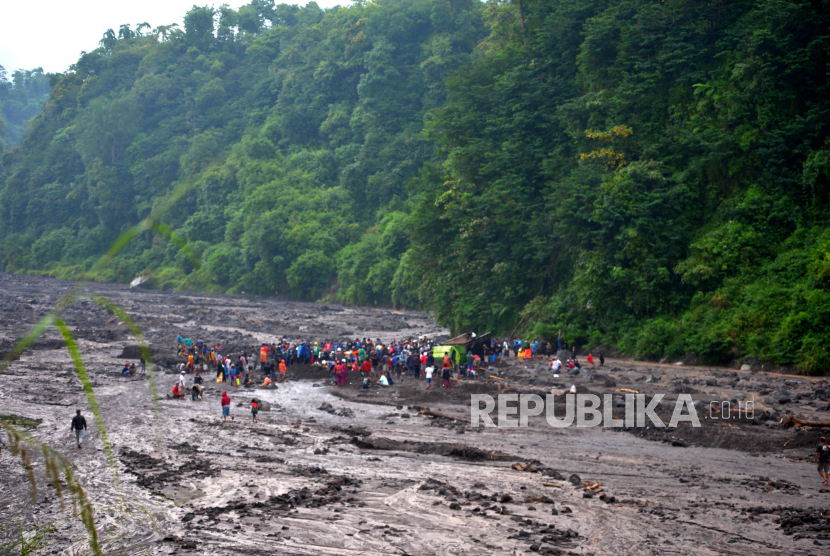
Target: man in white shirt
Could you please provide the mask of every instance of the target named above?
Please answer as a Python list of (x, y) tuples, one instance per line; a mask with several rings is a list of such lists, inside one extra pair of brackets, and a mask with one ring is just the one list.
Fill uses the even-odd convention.
[(434, 370), (434, 367), (426, 367), (424, 370), (425, 375), (427, 384), (427, 389), (431, 389), (431, 381)]
[(550, 365), (552, 369), (554, 377), (558, 377), (558, 374), (560, 369), (562, 365), (561, 361), (556, 357), (554, 357), (554, 358)]

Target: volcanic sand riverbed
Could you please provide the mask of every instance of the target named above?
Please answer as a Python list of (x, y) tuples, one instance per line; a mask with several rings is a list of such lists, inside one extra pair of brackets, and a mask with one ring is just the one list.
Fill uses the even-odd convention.
[[(160, 399), (158, 412), (153, 411), (147, 379), (119, 377), (122, 350), (136, 343), (116, 318), (90, 304), (76, 303), (64, 315), (76, 332), (116, 454), (120, 487), (116, 487), (83, 391), (54, 330), (0, 375), (0, 412), (41, 421), (30, 433), (68, 456), (96, 512), (95, 520), (105, 551), (162, 554), (524, 554), (529, 552), (591, 554), (826, 554), (830, 544), (826, 519), (782, 529), (777, 523), (789, 507), (803, 516), (828, 512), (827, 492), (822, 492), (807, 442), (797, 451), (747, 449), (745, 439), (774, 438), (776, 447), (798, 437), (797, 433), (744, 424), (720, 423), (718, 449), (687, 441), (677, 444), (601, 428), (551, 429), (542, 418), (532, 418), (527, 429), (470, 428), (465, 422), (420, 415), (418, 408), (469, 419), (467, 392), (487, 391), (485, 382), (461, 381), (451, 395), (408, 378), (388, 389), (363, 391), (354, 384), (338, 391), (313, 370), (296, 370), (277, 390), (233, 388), (234, 421), (221, 422), (219, 399), (223, 385), (208, 381), (203, 401)], [(270, 335), (297, 340), (356, 336), (386, 339), (445, 334), (424, 314), (243, 297), (131, 292), (120, 286), (94, 285), (89, 288), (122, 304), (143, 328), (160, 367), (156, 378), (163, 396), (174, 382), (172, 348), (176, 332), (248, 347)], [(77, 554), (89, 547), (82, 524), (70, 516), (73, 504), (46, 485), (42, 462), (33, 458), (38, 485), (35, 504), (20, 460), (4, 448), (0, 462), (0, 544), (13, 543), (19, 521), (25, 530), (49, 525), (47, 553)], [(69, 286), (53, 280), (0, 275), (0, 305), (6, 350)], [(638, 375), (657, 374), (655, 388), (671, 386), (676, 374), (700, 381), (714, 370), (661, 368), (622, 362), (599, 371), (621, 382), (627, 377), (644, 390)], [(493, 370), (525, 389), (546, 390), (552, 383), (542, 364), (524, 370), (513, 362)], [(91, 427), (83, 450), (76, 449), (68, 427), (75, 407), (83, 408)], [(788, 388), (808, 392), (812, 381), (754, 373), (751, 380), (797, 382)], [(248, 405), (253, 396), (273, 404), (252, 424)], [(741, 377), (725, 377), (716, 389), (751, 390)], [(569, 381), (598, 392), (612, 392), (584, 374)], [(596, 484), (615, 502), (585, 497), (585, 487)], [(510, 468), (516, 463), (535, 463), (529, 472)], [(728, 449), (731, 437), (742, 449)]]

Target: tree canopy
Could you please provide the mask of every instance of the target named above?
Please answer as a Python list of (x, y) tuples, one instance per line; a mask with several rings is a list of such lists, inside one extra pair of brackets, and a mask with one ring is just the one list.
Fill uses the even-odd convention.
[(26, 123), (40, 113), (42, 106), (49, 98), (50, 86), (49, 82), (50, 76), (44, 73), (41, 67), (31, 70), (17, 70), (13, 72), (10, 80), (7, 70), (0, 65), (0, 153), (18, 145), (25, 130)]
[(644, 357), (687, 356), (718, 363), (751, 356), (816, 372), (830, 368), (826, 329), (830, 323), (830, 233), (826, 224), (830, 190), (828, 80), (830, 11), (826, 1), (772, 0), (694, 2), (690, 0), (381, 0), (326, 10), (256, 0), (240, 9), (193, 7), (183, 26), (124, 25), (103, 34), (99, 49), (83, 55), (68, 73), (53, 78), (49, 102), (29, 126), (19, 149), (5, 152), (0, 187), (0, 257), (7, 271), (45, 272), (66, 278), (89, 269), (113, 238), (159, 206), (170, 206), (164, 222), (183, 236), (203, 263), (199, 267), (164, 239), (145, 231), (97, 277), (126, 282), (139, 273), (152, 273), (156, 284), (212, 291), (242, 292), (429, 308), (455, 331), (523, 332), (550, 337), (560, 327), (577, 345), (604, 345)]

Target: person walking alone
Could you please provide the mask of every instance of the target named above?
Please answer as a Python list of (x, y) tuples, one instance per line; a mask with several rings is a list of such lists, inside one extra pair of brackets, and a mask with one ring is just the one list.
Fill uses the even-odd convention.
[(74, 431), (78, 448), (81, 449), (83, 441), (84, 433), (87, 428), (86, 419), (81, 415), (81, 411), (79, 408), (76, 413), (71, 422), (71, 431)]
[(830, 481), (830, 447), (827, 443), (825, 437), (821, 437), (819, 445), (818, 445), (814, 459), (814, 464), (817, 464), (818, 473), (823, 479), (822, 483), (827, 486)]
[(222, 393), (221, 401), (223, 420), (224, 423), (229, 415), (233, 421), (233, 416), (230, 411), (231, 407), (231, 400), (226, 391)]

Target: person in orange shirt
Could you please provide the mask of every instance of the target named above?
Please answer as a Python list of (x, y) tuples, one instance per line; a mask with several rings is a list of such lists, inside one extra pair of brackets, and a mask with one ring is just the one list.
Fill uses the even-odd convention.
[(279, 364), (279, 369), (280, 375), (279, 380), (280, 384), (285, 382), (287, 368), (285, 364), (284, 360), (281, 360)]

